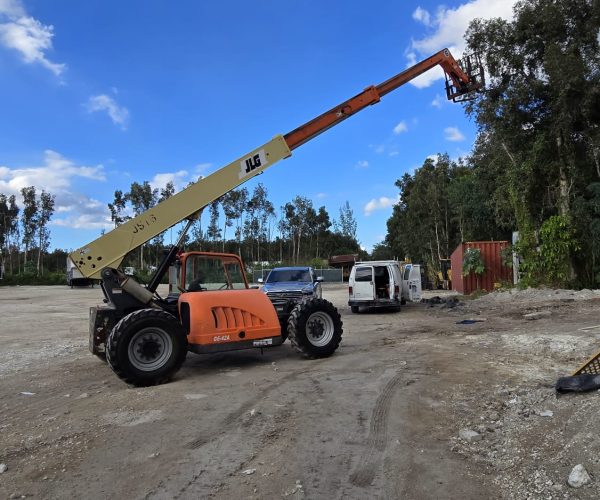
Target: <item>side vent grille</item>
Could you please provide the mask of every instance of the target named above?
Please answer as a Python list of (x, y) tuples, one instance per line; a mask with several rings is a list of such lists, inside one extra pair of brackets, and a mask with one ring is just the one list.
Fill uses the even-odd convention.
[(255, 327), (262, 326), (266, 323), (262, 319), (257, 316), (239, 308), (223, 307), (216, 307), (211, 310), (215, 324), (215, 328), (218, 330), (241, 329), (246, 329), (250, 327)]

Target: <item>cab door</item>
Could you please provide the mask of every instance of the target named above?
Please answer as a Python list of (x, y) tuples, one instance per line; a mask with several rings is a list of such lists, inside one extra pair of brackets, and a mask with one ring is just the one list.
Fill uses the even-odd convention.
[(359, 266), (355, 268), (354, 285), (353, 292), (355, 300), (373, 300), (375, 297), (375, 285), (373, 273), (374, 271), (372, 266)]

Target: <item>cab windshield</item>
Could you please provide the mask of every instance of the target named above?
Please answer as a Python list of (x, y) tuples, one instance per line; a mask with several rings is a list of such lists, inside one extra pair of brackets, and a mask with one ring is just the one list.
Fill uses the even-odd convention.
[(267, 283), (284, 282), (312, 282), (309, 270), (272, 270), (268, 276), (266, 281)]
[(191, 255), (187, 257), (185, 265), (185, 290), (189, 292), (194, 291), (236, 289), (245, 289), (247, 286), (242, 269), (238, 260), (232, 257), (197, 255)]

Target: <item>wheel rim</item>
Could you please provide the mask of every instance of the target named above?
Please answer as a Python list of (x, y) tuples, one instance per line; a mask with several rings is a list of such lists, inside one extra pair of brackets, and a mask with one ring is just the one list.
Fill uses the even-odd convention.
[(307, 338), (312, 345), (319, 347), (327, 345), (333, 337), (334, 333), (334, 323), (331, 317), (326, 313), (320, 311), (312, 314), (309, 317), (306, 324), (306, 334)]
[(136, 369), (147, 372), (155, 370), (161, 367), (167, 362), (171, 355), (173, 350), (173, 345), (172, 340), (169, 334), (163, 330), (155, 327), (149, 327), (141, 330), (134, 335), (129, 344), (128, 355), (130, 362)]

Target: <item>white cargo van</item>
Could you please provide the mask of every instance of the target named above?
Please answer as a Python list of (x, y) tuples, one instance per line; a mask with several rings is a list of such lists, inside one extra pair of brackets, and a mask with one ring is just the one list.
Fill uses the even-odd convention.
[(420, 265), (414, 264), (402, 264), (396, 260), (385, 261), (357, 262), (352, 269), (349, 280), (349, 299), (348, 303), (353, 313), (359, 312), (359, 307), (391, 307), (400, 309), (400, 305), (408, 301), (418, 301), (421, 297), (421, 286)]

